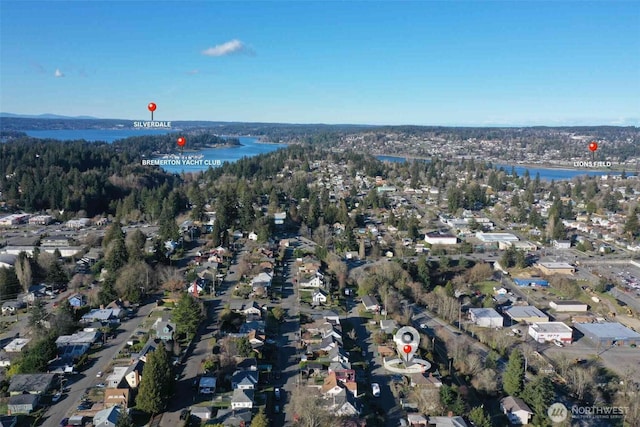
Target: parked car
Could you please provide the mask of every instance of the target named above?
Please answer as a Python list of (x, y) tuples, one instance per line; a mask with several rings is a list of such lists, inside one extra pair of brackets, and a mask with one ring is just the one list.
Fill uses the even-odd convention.
[(275, 399), (278, 400), (280, 400), (281, 396), (281, 393), (280, 388), (276, 387), (274, 390)]
[(99, 371), (96, 375), (97, 378), (101, 378), (103, 376), (103, 372), (101, 371)]
[(54, 403), (58, 402), (62, 396), (62, 394), (60, 391), (52, 396), (51, 401)]
[(60, 422), (60, 426), (66, 426), (69, 420), (69, 418), (63, 418)]
[(375, 397), (379, 397), (380, 395), (380, 387), (378, 383), (372, 383), (371, 385), (372, 391), (372, 395)]
[(180, 416), (180, 420), (185, 420), (189, 418), (189, 410), (185, 409), (181, 411)]

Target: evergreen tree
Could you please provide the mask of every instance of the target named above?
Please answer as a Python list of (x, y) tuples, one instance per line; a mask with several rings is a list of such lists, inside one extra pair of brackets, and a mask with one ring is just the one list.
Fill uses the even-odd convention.
[(171, 209), (168, 207), (168, 203), (165, 203), (159, 221), (159, 235), (161, 239), (165, 241), (167, 240), (176, 241), (180, 236), (179, 229), (174, 217), (171, 213)]
[(105, 235), (103, 239), (102, 244), (104, 248), (108, 248), (111, 242), (117, 239), (124, 238), (125, 234), (122, 229), (118, 222), (114, 222), (106, 229)]
[(260, 407), (260, 408), (259, 412), (255, 415), (251, 422), (251, 427), (268, 427), (270, 426), (270, 422), (264, 411), (264, 407)]
[(44, 331), (44, 326), (42, 322), (48, 315), (45, 304), (42, 299), (36, 299), (31, 308), (29, 312), (29, 317), (28, 324), (32, 331), (38, 334)]
[(30, 373), (34, 374), (39, 373), (46, 372), (49, 361), (55, 358), (57, 354), (57, 347), (55, 343), (56, 336), (52, 334), (38, 339), (27, 348), (21, 355), (19, 363), (19, 373), (23, 374)]
[(120, 414), (116, 423), (116, 427), (135, 427), (135, 425), (129, 414), (128, 415), (124, 409)]
[(527, 384), (522, 393), (522, 398), (531, 408), (534, 412), (533, 425), (546, 426), (550, 425), (547, 413), (548, 408), (555, 400), (556, 394), (554, 388), (554, 384), (548, 376), (539, 376)]
[(169, 397), (173, 379), (170, 360), (164, 346), (161, 343), (154, 351), (147, 355), (147, 360), (145, 364), (144, 371), (136, 400), (136, 407), (141, 410), (150, 414), (157, 414), (164, 410)]
[(413, 240), (417, 239), (419, 236), (419, 222), (417, 218), (413, 216), (409, 219), (408, 230), (408, 238), (412, 239)]
[(192, 220), (196, 221), (200, 221), (204, 218), (205, 210), (204, 206), (205, 204), (205, 200), (202, 191), (196, 182), (190, 187), (189, 195), (189, 199), (191, 206), (191, 211), (190, 216)]
[(638, 220), (638, 216), (635, 209), (631, 209), (628, 215), (628, 217), (624, 227), (624, 232), (626, 233), (630, 240), (633, 240), (639, 236), (640, 236), (640, 225)]
[(109, 272), (106, 277), (98, 293), (97, 299), (99, 304), (104, 305), (108, 304), (117, 298), (117, 294), (115, 290), (115, 279), (116, 275), (110, 272)]
[(0, 300), (4, 301), (11, 299), (15, 299), (21, 290), (21, 286), (16, 273), (15, 268), (0, 268)]
[(24, 291), (28, 290), (29, 286), (31, 286), (33, 282), (33, 276), (32, 271), (31, 262), (29, 258), (25, 252), (20, 252), (16, 260), (15, 266), (16, 274), (21, 286)]
[(200, 323), (204, 318), (203, 309), (199, 301), (198, 301), (189, 293), (183, 293), (180, 299), (174, 309), (172, 318), (176, 325), (176, 332), (179, 334), (184, 334), (189, 338), (194, 336)]
[(125, 240), (126, 242), (126, 247), (129, 261), (136, 260), (143, 260), (145, 256), (144, 250), (146, 243), (147, 236), (139, 229), (135, 229), (135, 230), (127, 235)]
[(522, 355), (518, 349), (516, 349), (511, 352), (503, 377), (503, 389), (508, 395), (519, 396), (523, 389), (524, 379), (525, 375), (524, 368), (524, 360)]
[(123, 236), (113, 240), (109, 245), (105, 258), (105, 266), (110, 272), (114, 273), (127, 264), (128, 260), (128, 254)]
[(481, 406), (478, 406), (471, 409), (469, 413), (469, 419), (473, 422), (474, 426), (479, 427), (492, 427), (491, 417), (487, 414)]
[(55, 285), (62, 285), (68, 283), (68, 276), (66, 272), (60, 264), (56, 259), (55, 261), (51, 263), (47, 272), (46, 281), (48, 284)]

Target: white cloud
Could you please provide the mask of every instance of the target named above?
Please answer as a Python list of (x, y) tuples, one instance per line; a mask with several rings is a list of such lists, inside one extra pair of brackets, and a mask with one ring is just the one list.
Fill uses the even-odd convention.
[(236, 53), (251, 53), (251, 49), (247, 47), (244, 43), (236, 39), (234, 39), (227, 42), (209, 48), (201, 52), (203, 55), (216, 57), (223, 56)]
[(59, 70), (61, 69), (56, 69), (54, 73), (54, 77), (59, 78), (66, 76)]

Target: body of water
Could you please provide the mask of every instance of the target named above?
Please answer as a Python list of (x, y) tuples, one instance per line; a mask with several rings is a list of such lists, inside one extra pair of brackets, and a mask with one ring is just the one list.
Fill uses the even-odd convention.
[(173, 132), (178, 132), (178, 129), (167, 129), (163, 130), (153, 129), (124, 129), (120, 130), (114, 129), (75, 129), (71, 130), (28, 130), (23, 132), (34, 138), (64, 140), (83, 140), (94, 142), (102, 141), (109, 143), (122, 139), (134, 136), (157, 135), (164, 135)]
[[(519, 176), (523, 176), (528, 169), (531, 178), (534, 179), (538, 172), (541, 180), (550, 181), (569, 180), (574, 177), (587, 175), (592, 176), (601, 176), (610, 174), (615, 175), (620, 175), (620, 172), (612, 171), (591, 170), (583, 169), (563, 169), (547, 168), (529, 167), (518, 165), (514, 165), (514, 169)], [(409, 160), (405, 157), (391, 156), (376, 156), (377, 160), (392, 162), (397, 162), (401, 163)], [(511, 173), (512, 165), (500, 164), (494, 164), (494, 168), (498, 169), (502, 167), (507, 173)], [(430, 160), (424, 159), (422, 161), (428, 161)]]
[[(185, 157), (196, 154), (202, 155), (202, 161), (197, 161), (193, 164), (166, 165), (160, 166), (165, 170), (171, 173), (194, 172), (206, 170), (212, 165), (220, 165), (226, 162), (234, 162), (244, 157), (252, 157), (257, 155), (271, 152), (286, 147), (286, 144), (261, 143), (256, 138), (246, 137), (239, 137), (240, 146), (236, 146), (217, 148), (208, 148), (193, 152), (188, 151), (184, 153)], [(134, 129), (118, 130), (101, 130), (92, 129), (88, 130), (58, 130), (24, 131), (27, 135), (37, 138), (49, 138), (59, 140), (78, 140), (111, 142), (133, 136), (152, 135), (162, 135), (176, 131), (175, 129), (165, 130)], [(165, 154), (181, 155), (177, 145), (175, 152)]]
[[(241, 145), (219, 148), (209, 148), (200, 150), (196, 153), (203, 155), (203, 160), (208, 161), (198, 165), (163, 165), (162, 168), (167, 171), (172, 173), (193, 172), (206, 170), (210, 167), (209, 164), (213, 163), (217, 165), (221, 165), (225, 162), (234, 162), (244, 157), (250, 157), (275, 151), (287, 146), (286, 144), (264, 143), (259, 142), (256, 138), (246, 137), (238, 137)], [(197, 154), (192, 152), (184, 155)]]

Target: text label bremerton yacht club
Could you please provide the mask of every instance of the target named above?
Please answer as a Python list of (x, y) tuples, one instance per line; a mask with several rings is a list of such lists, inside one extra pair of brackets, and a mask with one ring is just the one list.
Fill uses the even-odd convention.
[(198, 159), (146, 159), (141, 162), (142, 165), (148, 165), (165, 166), (169, 165), (176, 166), (222, 166), (222, 160)]

